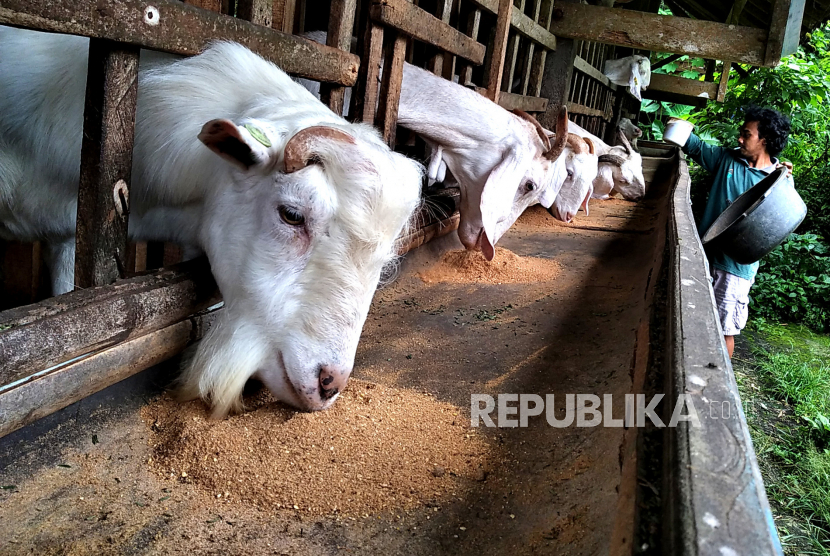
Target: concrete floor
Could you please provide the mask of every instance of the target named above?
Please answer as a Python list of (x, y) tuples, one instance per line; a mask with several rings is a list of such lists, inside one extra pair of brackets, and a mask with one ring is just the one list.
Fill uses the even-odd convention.
[[(183, 486), (167, 492), (147, 467), (149, 431), (137, 411), (170, 378), (170, 366), (152, 369), (0, 440), (0, 485), (16, 487), (0, 490), (0, 554), (362, 554), (609, 554), (632, 541), (620, 535), (631, 515), (621, 505), (620, 489), (624, 430), (617, 428), (554, 428), (538, 417), (526, 428), (486, 429), (500, 463), (462, 498), (400, 514), (351, 519), (308, 518), (289, 510), (266, 512), (226, 503), (218, 520), (216, 508)], [(532, 225), (544, 212), (536, 206), (499, 243), (517, 254), (555, 259), (564, 269), (554, 281), (532, 284), (424, 284), (416, 273), (434, 263), (444, 250), (461, 247), (454, 233), (408, 254), (397, 280), (376, 294), (357, 354), (355, 377), (428, 392), (469, 412), (471, 393), (616, 394), (615, 417), (622, 414), (622, 393), (630, 392), (638, 329), (648, 318), (647, 295), (660, 236), (657, 232), (662, 194), (637, 204), (621, 201), (593, 202), (588, 218), (580, 212), (575, 225)], [(482, 310), (496, 319), (479, 319)]]

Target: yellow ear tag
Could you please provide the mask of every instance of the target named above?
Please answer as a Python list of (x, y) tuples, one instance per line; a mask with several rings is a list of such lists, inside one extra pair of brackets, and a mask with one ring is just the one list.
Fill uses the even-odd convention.
[(250, 133), (253, 138), (267, 148), (271, 147), (272, 145), (268, 138), (262, 130), (250, 124), (245, 123), (244, 126), (246, 130)]

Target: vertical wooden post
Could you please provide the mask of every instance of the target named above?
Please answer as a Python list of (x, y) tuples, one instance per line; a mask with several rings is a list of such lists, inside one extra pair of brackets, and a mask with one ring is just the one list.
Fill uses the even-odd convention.
[[(521, 38), (519, 32), (513, 32), (509, 37), (505, 56), (504, 69), (506, 76), (502, 81), (501, 91), (512, 92), (512, 87), (516, 74), (516, 68), (518, 61)], [(525, 0), (517, 0), (518, 4), (514, 7), (523, 13), (525, 6)]]
[[(467, 24), (466, 34), (475, 40), (478, 39), (481, 15), (481, 10), (475, 9), (470, 13)], [(459, 74), (459, 83), (467, 87), (473, 87), (475, 86), (472, 80), (473, 65), (465, 60), (462, 64)]]
[(511, 0), (499, 0), (499, 9), (494, 40), (487, 70), (487, 97), (494, 102), (498, 103), (501, 84), (504, 68), (504, 64), (507, 47), (507, 41), (511, 25), (513, 4)]
[(728, 85), (729, 77), (731, 69), (731, 62), (724, 60), (718, 88), (716, 102), (723, 102), (726, 94)]
[(540, 96), (550, 99), (546, 111), (537, 118), (542, 125), (550, 129), (554, 129), (560, 107), (564, 105), (569, 99), (569, 91), (573, 74), (573, 65), (579, 43), (573, 40), (557, 38), (557, 50), (553, 53), (548, 54), (545, 60), (544, 73), (540, 88)]
[(273, 19), (273, 0), (237, 0), (237, 17), (262, 26), (271, 27)]
[(91, 39), (86, 93), (76, 236), (75, 286), (83, 288), (113, 283), (125, 268), (127, 249), (127, 232), (129, 208), (129, 192), (134, 134), (139, 48), (99, 39)]
[(388, 46), (384, 57), (383, 76), (379, 94), (378, 110), (374, 124), (380, 129), (387, 144), (394, 150), (395, 144), (398, 110), (403, 74), (403, 70), (408, 40), (406, 36), (401, 33), (393, 32), (393, 37)]
[[(327, 37), (327, 45), (348, 52), (350, 51), (352, 34), (357, 4), (357, 0), (332, 0)], [(321, 84), (321, 101), (328, 105), (331, 110), (340, 116), (343, 112), (346, 87), (338, 87), (327, 84)]]
[(363, 43), (363, 49), (357, 83), (353, 89), (352, 100), (352, 109), (350, 113), (350, 119), (374, 124), (379, 88), (380, 65), (383, 53), (383, 43), (384, 31), (383, 27), (368, 19), (368, 8), (366, 14), (366, 25)]
[[(449, 24), (452, 11), (453, 0), (438, 0), (438, 7), (436, 17), (445, 23)], [(427, 66), (427, 70), (437, 75), (442, 75), (443, 71), (445, 54), (440, 49), (430, 60)]]
[[(532, 68), (530, 72), (526, 90), (522, 93), (537, 97), (541, 96), (542, 83), (545, 73), (545, 64), (548, 53), (547, 49), (540, 47), (533, 54)], [(554, 5), (553, 0), (542, 0), (539, 5), (539, 24), (546, 29), (550, 27), (552, 20), (553, 7)]]

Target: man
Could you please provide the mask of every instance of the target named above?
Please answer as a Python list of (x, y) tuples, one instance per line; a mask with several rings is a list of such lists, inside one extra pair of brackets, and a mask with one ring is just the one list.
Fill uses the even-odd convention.
[[(701, 237), (720, 214), (739, 196), (782, 164), (776, 158), (785, 147), (790, 130), (790, 120), (776, 110), (751, 106), (745, 110), (745, 121), (740, 130), (737, 149), (729, 149), (707, 145), (696, 136), (691, 135), (682, 150), (707, 171), (715, 174), (705, 211), (699, 226)], [(728, 352), (731, 359), (734, 348), (734, 336), (739, 334), (746, 324), (748, 312), (748, 295), (758, 268), (758, 262), (747, 265), (738, 263), (718, 250), (707, 249), (714, 294)]]

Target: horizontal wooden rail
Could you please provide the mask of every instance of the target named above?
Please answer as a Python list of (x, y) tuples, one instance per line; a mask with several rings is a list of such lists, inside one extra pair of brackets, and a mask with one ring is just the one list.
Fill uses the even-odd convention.
[(613, 90), (617, 89), (616, 84), (612, 83), (608, 77), (606, 76), (599, 70), (577, 55), (574, 60), (574, 68), (584, 73)]
[(559, 37), (590, 41), (638, 49), (691, 55), (708, 59), (725, 59), (755, 65), (765, 65), (764, 57), (766, 48), (767, 30), (701, 20), (653, 14), (631, 10), (615, 9), (583, 4), (558, 2), (555, 7), (550, 32)]
[(218, 311), (198, 315), (112, 347), (99, 350), (80, 359), (41, 373), (37, 377), (9, 388), (0, 388), (0, 437), (37, 420), (176, 355), (203, 336), (217, 315)]
[[(522, 95), (500, 91), (498, 104), (507, 110), (511, 110), (518, 109), (527, 112), (544, 112), (547, 108), (549, 100), (542, 97), (537, 97)], [(487, 96), (487, 89), (480, 87), (476, 87), (476, 91), (484, 96)]]
[(95, 350), (114, 345), (152, 332), (179, 321), (216, 303), (220, 298), (205, 257), (108, 286), (80, 290), (34, 304), (0, 313), (0, 387), (22, 380), (43, 369)]
[(593, 117), (600, 117), (607, 121), (612, 120), (612, 115), (606, 113), (600, 110), (592, 108), (579, 104), (571, 102), (567, 102), (566, 105), (569, 113), (574, 114), (578, 114)]
[(238, 42), (275, 63), (286, 72), (306, 78), (348, 86), (355, 84), (360, 61), (357, 56), (305, 39), (277, 31), (242, 20), (187, 5), (175, 0), (155, 0), (151, 2), (135, 0), (109, 0), (102, 2), (95, 0), (0, 0), (0, 24), (105, 39), (183, 55), (195, 55), (202, 51), (209, 42), (215, 40), (226, 40)]
[[(556, 36), (534, 21), (520, 10), (513, 9), (511, 17), (511, 27), (526, 37), (550, 50), (556, 50)], [(493, 14), (498, 14), (499, 8), (499, 0), (472, 0), (473, 4)]]
[(647, 90), (667, 92), (693, 97), (699, 97), (704, 93), (709, 100), (716, 100), (718, 93), (718, 83), (702, 81), (684, 78), (672, 75), (660, 74), (655, 73), (651, 75), (651, 82)]
[(415, 5), (405, 0), (376, 0), (371, 7), (370, 15), (375, 21), (398, 30), (418, 40), (428, 43), (448, 52), (462, 57), (479, 66), (485, 58), (486, 47)]

